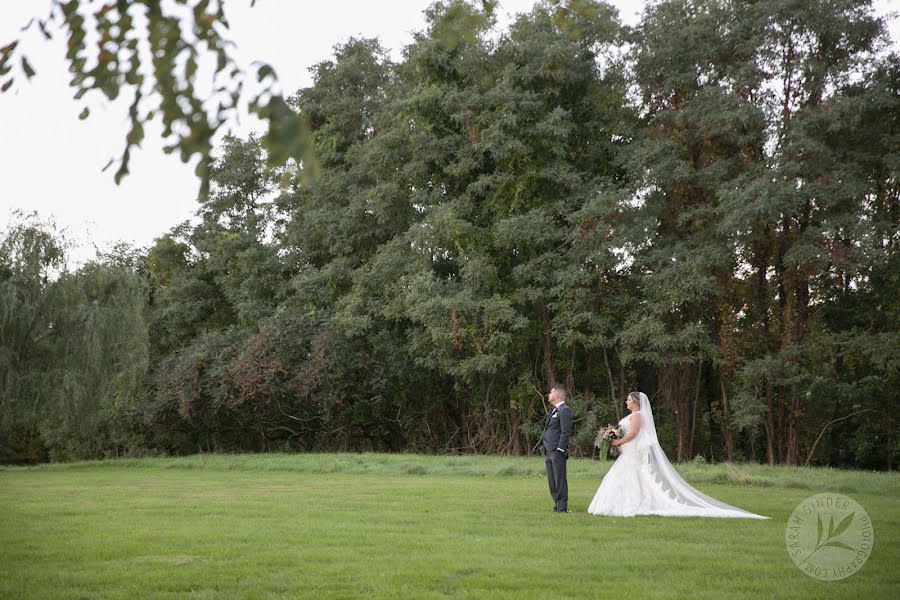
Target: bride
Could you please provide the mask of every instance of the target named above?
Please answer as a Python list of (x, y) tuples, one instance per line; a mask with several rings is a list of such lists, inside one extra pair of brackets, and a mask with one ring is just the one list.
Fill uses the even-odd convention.
[(602, 481), (588, 509), (589, 513), (598, 515), (621, 516), (648, 515), (675, 516), (724, 517), (768, 519), (763, 516), (747, 512), (716, 500), (699, 492), (678, 475), (666, 457), (658, 442), (649, 398), (643, 392), (632, 392), (625, 402), (631, 413), (619, 422), (619, 434), (624, 436), (611, 443), (620, 447), (620, 455)]

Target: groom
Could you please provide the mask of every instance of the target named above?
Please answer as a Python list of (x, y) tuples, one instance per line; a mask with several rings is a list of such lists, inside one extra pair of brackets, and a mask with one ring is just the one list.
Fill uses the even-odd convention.
[(551, 496), (554, 502), (554, 512), (567, 513), (568, 489), (566, 474), (566, 462), (568, 458), (568, 447), (572, 429), (573, 417), (573, 412), (565, 403), (566, 391), (561, 387), (554, 387), (549, 394), (548, 399), (554, 407), (547, 419), (540, 451), (545, 458), (545, 464)]

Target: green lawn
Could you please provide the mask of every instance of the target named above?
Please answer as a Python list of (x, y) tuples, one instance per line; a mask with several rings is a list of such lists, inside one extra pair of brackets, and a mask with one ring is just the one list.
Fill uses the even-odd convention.
[[(585, 510), (608, 464), (585, 460), (570, 460), (570, 515), (553, 515), (540, 459), (332, 454), (328, 455), (212, 455), (167, 459), (142, 459), (0, 469), (0, 598), (146, 598), (378, 597), (393, 598), (504, 597), (510, 598), (687, 597), (866, 597), (872, 600), (900, 597), (897, 555), (900, 549), (900, 475), (821, 469), (774, 468), (752, 465), (687, 465), (678, 468), (691, 483), (722, 501), (772, 517), (771, 521), (644, 517), (628, 519), (589, 516)], [(839, 491), (861, 503), (874, 522), (875, 548), (863, 569), (848, 579), (824, 583), (805, 576), (793, 565), (785, 550), (785, 522), (800, 500), (823, 491)]]

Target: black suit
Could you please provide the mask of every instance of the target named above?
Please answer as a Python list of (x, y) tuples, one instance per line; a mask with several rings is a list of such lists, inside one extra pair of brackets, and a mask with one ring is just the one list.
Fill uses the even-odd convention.
[(562, 404), (552, 410), (546, 421), (541, 448), (541, 453), (545, 458), (545, 464), (551, 496), (554, 502), (554, 512), (567, 512), (568, 490), (566, 474), (566, 462), (568, 458), (568, 450), (574, 416), (572, 411), (564, 402)]

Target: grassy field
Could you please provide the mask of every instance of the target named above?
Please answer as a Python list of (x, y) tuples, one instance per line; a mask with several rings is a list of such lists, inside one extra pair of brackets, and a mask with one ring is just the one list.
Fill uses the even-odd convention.
[[(589, 516), (585, 510), (609, 463), (570, 460), (570, 515), (553, 515), (540, 458), (330, 454), (326, 455), (205, 455), (168, 459), (140, 459), (0, 469), (0, 598), (243, 598), (296, 597), (462, 598), (827, 597), (885, 599), (900, 596), (900, 476), (896, 474), (738, 465), (686, 465), (677, 467), (687, 480), (715, 498), (773, 518), (767, 521), (720, 519), (640, 517), (630, 519)], [(825, 491), (839, 491), (860, 502), (874, 521), (875, 547), (863, 570), (840, 582), (821, 582), (802, 574), (785, 551), (785, 526), (790, 513), (805, 497)]]

